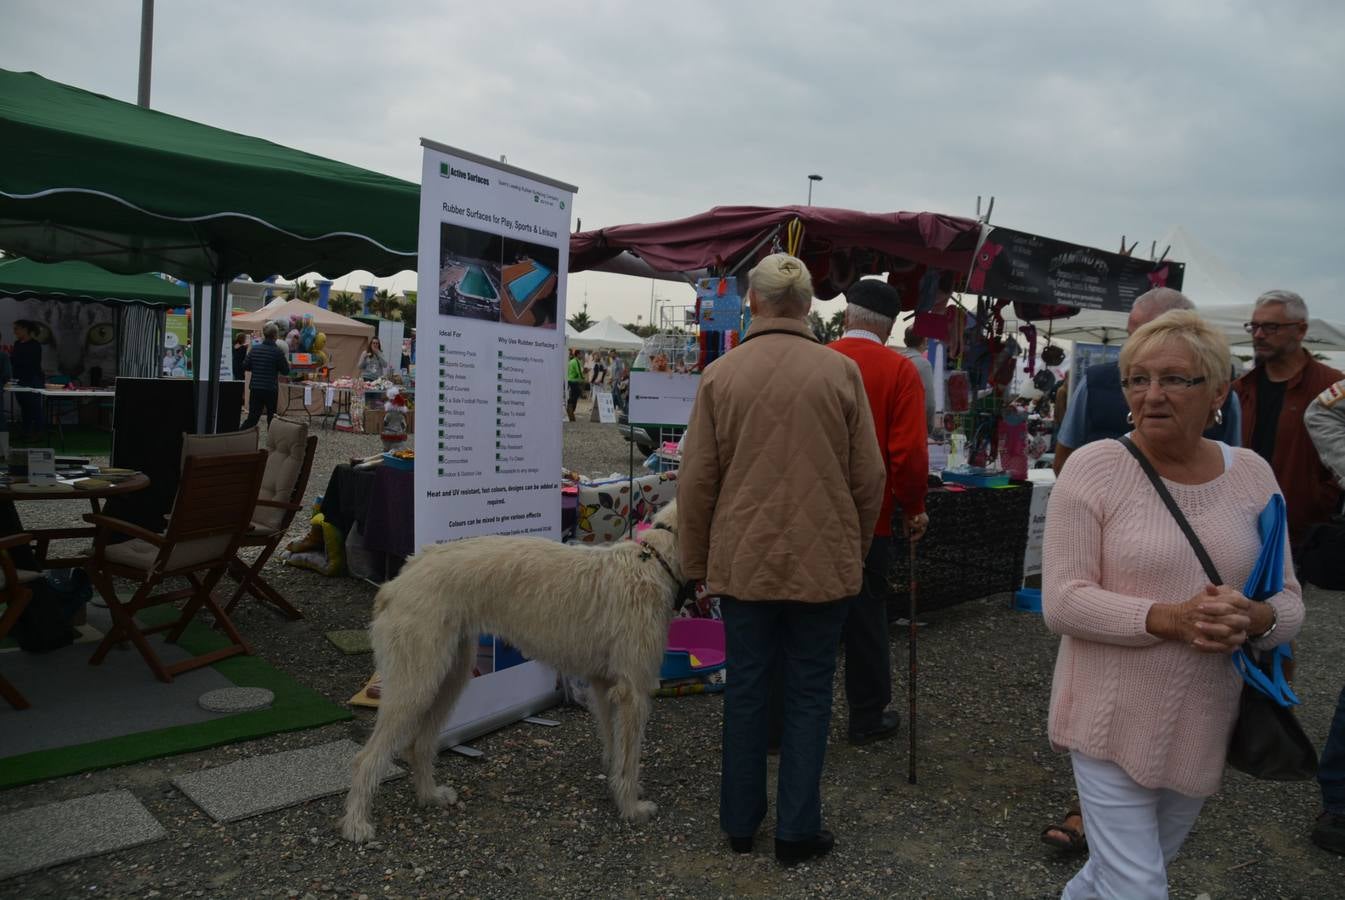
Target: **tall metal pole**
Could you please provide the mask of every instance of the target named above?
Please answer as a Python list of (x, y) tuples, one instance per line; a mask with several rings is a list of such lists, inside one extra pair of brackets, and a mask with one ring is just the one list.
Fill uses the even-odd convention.
[(808, 192), (808, 198), (807, 205), (811, 206), (812, 200), (812, 195), (813, 183), (823, 180), (823, 177), (819, 174), (811, 174), (807, 176), (809, 181)]
[(153, 28), (154, 0), (142, 0), (142, 12), (140, 50), (138, 92), (137, 105), (147, 109), (150, 104), (150, 93), (152, 58)]

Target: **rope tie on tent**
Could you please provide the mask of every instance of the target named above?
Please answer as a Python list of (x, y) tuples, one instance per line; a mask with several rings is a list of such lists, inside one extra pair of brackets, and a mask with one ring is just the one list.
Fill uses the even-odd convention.
[(804, 227), (801, 219), (796, 217), (788, 223), (786, 230), (786, 252), (792, 256), (798, 257), (801, 249), (804, 232)]

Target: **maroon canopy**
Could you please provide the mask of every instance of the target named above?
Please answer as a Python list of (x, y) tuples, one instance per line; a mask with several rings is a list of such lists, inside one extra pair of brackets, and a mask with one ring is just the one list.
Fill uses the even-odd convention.
[(724, 206), (684, 219), (659, 223), (616, 226), (572, 235), (570, 245), (570, 272), (597, 268), (625, 251), (635, 254), (657, 272), (685, 272), (736, 265), (750, 253), (755, 259), (771, 251), (770, 241), (757, 248), (778, 227), (781, 244), (786, 241), (788, 224), (797, 218), (803, 226), (803, 243), (800, 255), (808, 264), (820, 289), (827, 281), (842, 282), (838, 272), (866, 274), (888, 271), (894, 264), (917, 263), (962, 274), (968, 272), (981, 226), (975, 220), (932, 213), (872, 213), (813, 206), (764, 207)]

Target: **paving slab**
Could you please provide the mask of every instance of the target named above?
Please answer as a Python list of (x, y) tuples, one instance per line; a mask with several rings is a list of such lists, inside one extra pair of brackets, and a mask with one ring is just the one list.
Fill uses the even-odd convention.
[(164, 838), (168, 833), (130, 791), (118, 790), (22, 810), (0, 816), (0, 880), (67, 862), (137, 846)]
[(368, 629), (359, 629), (357, 630), (338, 630), (327, 632), (325, 637), (344, 654), (353, 655), (373, 652)]
[[(232, 822), (347, 791), (351, 783), (351, 764), (361, 745), (347, 739), (309, 748), (259, 756), (216, 768), (175, 777), (172, 782), (217, 822)], [(405, 775), (405, 770), (391, 764), (379, 780), (387, 780)]]

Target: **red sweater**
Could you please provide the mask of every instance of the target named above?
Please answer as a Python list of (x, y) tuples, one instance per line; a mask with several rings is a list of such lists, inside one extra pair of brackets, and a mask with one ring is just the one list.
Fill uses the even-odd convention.
[(874, 532), (875, 536), (891, 536), (894, 501), (908, 517), (924, 512), (928, 469), (928, 454), (923, 385), (917, 370), (911, 362), (893, 349), (862, 337), (849, 337), (832, 342), (829, 346), (853, 360), (859, 367), (871, 410), (887, 474), (883, 505)]

